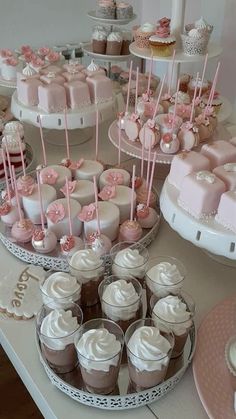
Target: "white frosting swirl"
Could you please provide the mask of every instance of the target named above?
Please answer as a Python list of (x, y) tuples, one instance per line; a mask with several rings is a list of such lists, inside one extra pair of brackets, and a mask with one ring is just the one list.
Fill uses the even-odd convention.
[(88, 64), (87, 70), (91, 72), (96, 71), (98, 71), (100, 68), (96, 63), (95, 64), (93, 59), (89, 65)]
[(140, 28), (141, 31), (147, 33), (151, 32), (155, 32), (155, 26), (153, 24), (149, 23), (147, 23), (147, 22), (143, 24)]
[(116, 321), (119, 320), (129, 320), (134, 317), (140, 305), (140, 300), (141, 296), (139, 296), (134, 287), (132, 283), (122, 279), (111, 283), (106, 287), (103, 293), (101, 301), (103, 311), (109, 319)]
[(30, 64), (27, 64), (25, 68), (22, 70), (22, 74), (26, 76), (32, 76), (36, 74), (37, 73), (36, 70), (31, 67)]
[(73, 316), (71, 310), (66, 311), (62, 309), (57, 309), (52, 311), (43, 319), (40, 330), (41, 334), (41, 339), (44, 344), (48, 347), (52, 349), (59, 350), (63, 350), (68, 344), (72, 344), (74, 340), (74, 332), (78, 329), (78, 325), (77, 318)]
[(112, 272), (119, 277), (121, 275), (125, 276), (126, 275), (131, 275), (137, 278), (141, 279), (144, 277), (146, 268), (145, 258), (139, 253), (138, 249), (134, 249), (128, 248), (120, 251), (116, 254), (112, 268)]
[[(169, 296), (163, 298), (157, 301), (153, 309), (153, 320), (159, 324), (159, 321), (163, 320), (169, 323), (168, 325), (175, 335), (179, 336), (186, 333), (192, 324), (191, 315), (186, 304), (180, 300), (179, 296), (173, 296), (169, 295)], [(155, 317), (156, 315), (159, 320)]]
[(92, 38), (96, 40), (103, 41), (107, 39), (107, 33), (104, 31), (99, 30), (95, 30), (92, 35)]
[(99, 258), (93, 250), (89, 249), (81, 250), (76, 252), (71, 256), (70, 263), (70, 269), (72, 274), (77, 278), (80, 283), (85, 283), (92, 279), (97, 280), (99, 275), (101, 275), (102, 271), (103, 271), (101, 258)]
[[(16, 134), (10, 134), (8, 135), (4, 135), (4, 137), (2, 137), (2, 144), (3, 148), (5, 148), (7, 143), (7, 145), (9, 152), (18, 152), (20, 153), (18, 138), (14, 135)], [(22, 142), (22, 148), (24, 152), (25, 147), (25, 143)]]
[(67, 302), (75, 302), (79, 300), (81, 293), (81, 285), (77, 282), (76, 278), (72, 276), (67, 273), (61, 272), (55, 272), (46, 279), (41, 287), (42, 292), (42, 296), (44, 304), (51, 308), (58, 308), (65, 307), (65, 298)]
[(164, 297), (171, 293), (176, 294), (182, 287), (182, 282), (184, 278), (179, 271), (176, 265), (169, 262), (162, 262), (152, 267), (147, 273), (146, 276), (146, 281), (147, 285), (152, 292), (160, 297)]
[(108, 35), (107, 40), (108, 41), (122, 42), (123, 39), (121, 33), (117, 32), (112, 32)]
[(202, 36), (198, 29), (194, 28), (192, 29), (188, 32), (189, 37), (197, 39), (201, 38)]
[(121, 343), (117, 340), (115, 335), (111, 333), (105, 328), (98, 329), (92, 329), (84, 333), (81, 337), (76, 344), (76, 347), (78, 354), (79, 361), (82, 367), (86, 368), (88, 370), (92, 370), (103, 371), (108, 372), (111, 366), (117, 366), (119, 359), (119, 354), (121, 350)]
[(6, 124), (4, 128), (4, 135), (13, 134), (19, 133), (21, 137), (24, 137), (24, 129), (22, 124), (18, 121), (11, 121)]
[(160, 333), (159, 329), (155, 327), (149, 326), (142, 326), (135, 331), (131, 337), (127, 345), (129, 350), (128, 355), (133, 365), (140, 371), (148, 371), (161, 370), (163, 366), (167, 365), (169, 361), (169, 354), (171, 347), (170, 342), (164, 337)]

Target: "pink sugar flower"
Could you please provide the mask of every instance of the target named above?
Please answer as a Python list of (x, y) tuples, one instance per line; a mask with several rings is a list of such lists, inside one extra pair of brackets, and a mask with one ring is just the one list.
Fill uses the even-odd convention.
[(43, 170), (40, 175), (41, 179), (41, 181), (43, 184), (54, 185), (56, 182), (59, 175), (58, 174), (54, 169), (50, 168), (47, 168)]
[[(77, 181), (76, 180), (74, 181), (68, 181), (68, 184), (69, 194), (73, 193), (75, 189)], [(66, 196), (67, 196), (67, 191), (66, 184), (59, 190)]]
[(106, 180), (109, 184), (114, 185), (122, 185), (124, 181), (124, 177), (122, 173), (114, 171), (115, 172), (109, 172), (107, 176), (106, 175)]
[(8, 65), (12, 66), (16, 66), (18, 64), (18, 60), (16, 58), (12, 57), (9, 57), (11, 58), (6, 58), (8, 59), (4, 60), (4, 64), (5, 63)]
[(4, 58), (12, 57), (13, 55), (12, 51), (9, 49), (1, 49), (0, 52), (1, 57)]
[(40, 241), (44, 239), (45, 237), (45, 233), (43, 229), (42, 228), (40, 229), (35, 229), (33, 235), (33, 239), (36, 241)]
[(21, 196), (29, 196), (33, 193), (34, 187), (34, 185), (28, 186), (21, 185), (21, 186), (17, 188), (18, 191)]
[(57, 52), (52, 51), (48, 53), (46, 57), (48, 61), (53, 62), (55, 62), (59, 60), (60, 58), (60, 54)]
[(8, 202), (4, 202), (0, 207), (0, 216), (2, 216), (6, 215), (10, 212), (11, 208), (11, 206)]
[(95, 204), (91, 204), (87, 206), (83, 206), (82, 210), (81, 211), (78, 216), (79, 220), (85, 222), (93, 220), (95, 217), (96, 208)]
[(60, 221), (64, 219), (65, 215), (65, 210), (64, 206), (60, 203), (51, 203), (48, 208), (47, 211), (47, 216), (52, 223), (56, 224)]
[(98, 196), (104, 201), (106, 201), (116, 196), (116, 186), (114, 185), (106, 185), (100, 192)]
[(53, 51), (48, 47), (43, 46), (45, 47), (40, 47), (38, 50), (38, 54), (41, 56), (45, 57), (46, 56), (51, 52)]
[(21, 52), (24, 56), (26, 53), (31, 53), (33, 52), (31, 47), (28, 45), (22, 45), (21, 48)]

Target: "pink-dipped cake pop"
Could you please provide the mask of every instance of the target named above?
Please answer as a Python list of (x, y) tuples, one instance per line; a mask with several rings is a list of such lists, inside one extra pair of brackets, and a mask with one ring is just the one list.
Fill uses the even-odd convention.
[(177, 153), (180, 147), (180, 143), (178, 138), (176, 134), (174, 133), (167, 133), (163, 135), (160, 144), (160, 148), (163, 153), (168, 154), (173, 154)]
[(138, 221), (134, 220), (134, 201), (133, 196), (134, 198), (135, 180), (135, 165), (133, 165), (132, 180), (132, 193), (131, 202), (130, 215), (130, 219), (123, 222), (120, 227), (119, 236), (119, 241), (133, 241), (135, 242), (139, 240), (142, 236), (142, 228)]
[(34, 231), (32, 238), (32, 245), (37, 252), (42, 253), (44, 254), (49, 253), (55, 249), (57, 244), (57, 239), (54, 233), (46, 228), (45, 229), (44, 222), (44, 215), (42, 198), (40, 181), (39, 177), (39, 173), (37, 170), (37, 184), (39, 200), (40, 207), (41, 227), (42, 228), (36, 228)]
[[(151, 148), (149, 148), (148, 158), (147, 167), (146, 179), (147, 180), (143, 181), (142, 185), (136, 192), (136, 200), (137, 204), (142, 204), (146, 205), (147, 200), (148, 196), (148, 192), (149, 178), (150, 173), (151, 155)], [(150, 200), (149, 206), (150, 205), (151, 207), (155, 207), (156, 205), (157, 196), (156, 195), (153, 191), (151, 191), (149, 200)]]
[(31, 241), (33, 234), (35, 228), (31, 220), (23, 218), (23, 217), (20, 206), (19, 195), (17, 189), (15, 173), (14, 166), (12, 166), (13, 179), (14, 183), (16, 196), (18, 211), (19, 217), (19, 221), (16, 221), (13, 225), (11, 230), (11, 234), (13, 238), (20, 242), (25, 243)]
[(1, 221), (5, 224), (11, 226), (17, 221), (20, 219), (17, 207), (12, 205), (11, 198), (11, 192), (8, 177), (6, 165), (5, 154), (3, 149), (2, 151), (2, 158), (3, 162), (4, 170), (6, 185), (6, 196), (5, 200), (0, 206), (0, 213)]
[(35, 179), (30, 175), (26, 175), (26, 171), (24, 158), (22, 145), (22, 141), (19, 135), (18, 137), (18, 142), (20, 150), (22, 166), (23, 170), (23, 175), (19, 177), (18, 178), (16, 183), (18, 191), (20, 195), (29, 194), (32, 192), (32, 189), (35, 183)]

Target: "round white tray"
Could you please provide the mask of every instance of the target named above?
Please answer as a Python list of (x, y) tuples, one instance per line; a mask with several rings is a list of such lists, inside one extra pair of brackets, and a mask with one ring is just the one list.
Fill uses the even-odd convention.
[(104, 24), (113, 25), (125, 25), (137, 18), (137, 16), (135, 13), (131, 18), (125, 19), (109, 19), (101, 18), (96, 15), (96, 11), (91, 11), (87, 13), (87, 16), (92, 19), (98, 22), (100, 22)]
[(0, 75), (0, 85), (1, 87), (5, 87), (9, 88), (16, 89), (16, 85), (17, 85), (16, 79), (12, 80), (7, 80), (3, 79)]
[(36, 338), (36, 343), (40, 359), (48, 377), (52, 383), (55, 386), (71, 398), (78, 402), (89, 406), (107, 410), (122, 410), (140, 407), (156, 401), (165, 395), (176, 386), (184, 374), (191, 362), (194, 354), (196, 341), (196, 333), (194, 324), (190, 331), (189, 337), (185, 346), (184, 354), (182, 360), (183, 365), (176, 368), (176, 372), (171, 377), (166, 379), (162, 384), (143, 391), (138, 392), (130, 391), (129, 388), (128, 370), (126, 365), (121, 366), (118, 382), (118, 394), (104, 396), (90, 393), (84, 390), (80, 375), (79, 368), (68, 374), (58, 375), (50, 368), (42, 354), (37, 337)]
[(206, 250), (211, 253), (236, 261), (236, 235), (231, 231), (226, 229), (215, 221), (213, 216), (205, 220), (199, 220), (194, 218), (178, 205), (177, 201), (179, 192), (173, 185), (170, 185), (167, 178), (162, 189), (160, 199), (160, 204), (161, 210), (166, 221), (168, 222), (172, 229), (179, 233), (184, 239), (188, 240), (197, 246)]
[[(140, 159), (142, 158), (142, 146), (139, 141), (135, 142), (130, 141), (123, 130), (121, 132), (121, 151), (133, 157)], [(165, 154), (161, 151), (159, 145), (151, 151), (151, 159), (153, 159), (155, 150), (157, 152), (157, 156), (156, 163), (165, 164), (171, 164), (172, 158), (173, 160), (174, 155)], [(113, 145), (117, 148), (119, 147), (119, 131), (117, 125), (117, 121), (113, 121), (109, 128), (108, 134), (109, 138)], [(215, 129), (213, 140), (215, 141), (221, 139), (227, 140), (231, 138), (230, 134), (223, 125), (219, 124), (216, 130)], [(144, 155), (144, 160), (148, 161), (148, 152), (149, 151), (145, 150)], [(198, 150), (198, 148), (195, 149)]]
[[(98, 105), (91, 105), (79, 110), (73, 110), (69, 109), (67, 115), (68, 129), (72, 129), (85, 128), (95, 126), (96, 122), (96, 111), (98, 106), (99, 112), (99, 118), (101, 123), (112, 118), (117, 110), (118, 97), (114, 94), (112, 99)], [(11, 110), (14, 116), (18, 119), (34, 125), (35, 126), (39, 127), (38, 120), (38, 116), (41, 115), (42, 126), (43, 128), (54, 129), (65, 129), (65, 122), (64, 113), (48, 113), (39, 109), (38, 107), (28, 107), (19, 102), (17, 95), (17, 90), (12, 94)]]
[(92, 49), (92, 47), (91, 43), (86, 43), (81, 45), (84, 53), (95, 59), (104, 61), (105, 62), (122, 62), (126, 61), (130, 58), (131, 54), (127, 55), (110, 55), (94, 53)]
[[(204, 60), (205, 59), (205, 55), (199, 55), (189, 56), (185, 54), (184, 54), (182, 50), (177, 50), (176, 52), (175, 61), (176, 63), (199, 62)], [(130, 45), (130, 52), (134, 55), (144, 59), (150, 60), (152, 57), (151, 49), (142, 49), (138, 48), (134, 42)], [(208, 49), (208, 59), (219, 56), (222, 52), (222, 47), (218, 44), (213, 42), (209, 44)], [(172, 60), (172, 56), (166, 57), (160, 57), (154, 56), (153, 59), (154, 61), (167, 62), (171, 62)]]

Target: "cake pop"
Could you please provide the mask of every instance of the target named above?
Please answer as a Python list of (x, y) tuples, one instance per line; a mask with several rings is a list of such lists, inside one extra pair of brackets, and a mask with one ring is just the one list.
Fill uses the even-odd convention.
[(18, 136), (18, 142), (20, 150), (22, 166), (23, 170), (23, 175), (18, 177), (16, 184), (17, 185), (17, 189), (20, 195), (27, 195), (31, 194), (35, 183), (35, 179), (30, 175), (26, 175), (26, 170), (24, 156), (23, 157), (22, 141), (19, 135)]
[(176, 134), (176, 110), (178, 98), (179, 86), (180, 82), (178, 79), (177, 91), (176, 98), (175, 96), (175, 101), (174, 112), (172, 116), (171, 128), (171, 132), (165, 132), (162, 136), (162, 138), (160, 142), (160, 148), (163, 153), (170, 154), (174, 154), (179, 150), (180, 144)]
[(40, 206), (41, 228), (36, 228), (34, 231), (32, 238), (32, 245), (37, 252), (42, 253), (48, 253), (52, 251), (56, 248), (57, 243), (57, 239), (54, 233), (48, 229), (44, 227), (44, 222), (43, 205), (42, 200), (41, 187), (39, 179), (39, 173), (37, 170), (37, 184), (39, 199)]
[[(138, 204), (142, 204), (146, 205), (147, 200), (148, 196), (148, 192), (149, 178), (150, 173), (151, 155), (151, 148), (149, 148), (148, 156), (147, 169), (146, 176), (146, 180), (144, 181), (143, 182), (142, 186), (138, 189), (136, 195), (136, 199)], [(150, 193), (149, 204), (151, 207), (155, 207), (157, 198), (155, 193), (152, 190)]]
[(135, 242), (139, 240), (142, 236), (142, 228), (138, 221), (134, 220), (134, 201), (133, 196), (134, 198), (135, 178), (135, 165), (133, 165), (132, 180), (132, 189), (131, 204), (130, 215), (130, 219), (123, 222), (120, 227), (119, 236), (119, 241), (131, 241)]
[(19, 215), (17, 207), (12, 205), (11, 198), (11, 192), (8, 177), (6, 165), (5, 154), (3, 148), (2, 151), (2, 158), (3, 162), (5, 179), (6, 183), (6, 197), (4, 201), (0, 206), (0, 211), (1, 221), (5, 224), (11, 226), (17, 221), (19, 221)]
[(20, 206), (19, 196), (16, 183), (15, 171), (14, 166), (12, 166), (13, 182), (14, 180), (15, 191), (17, 204), (19, 217), (19, 221), (16, 221), (13, 225), (11, 230), (11, 234), (13, 238), (20, 242), (25, 243), (31, 241), (33, 234), (34, 230), (34, 226), (31, 220), (23, 218), (22, 212)]

